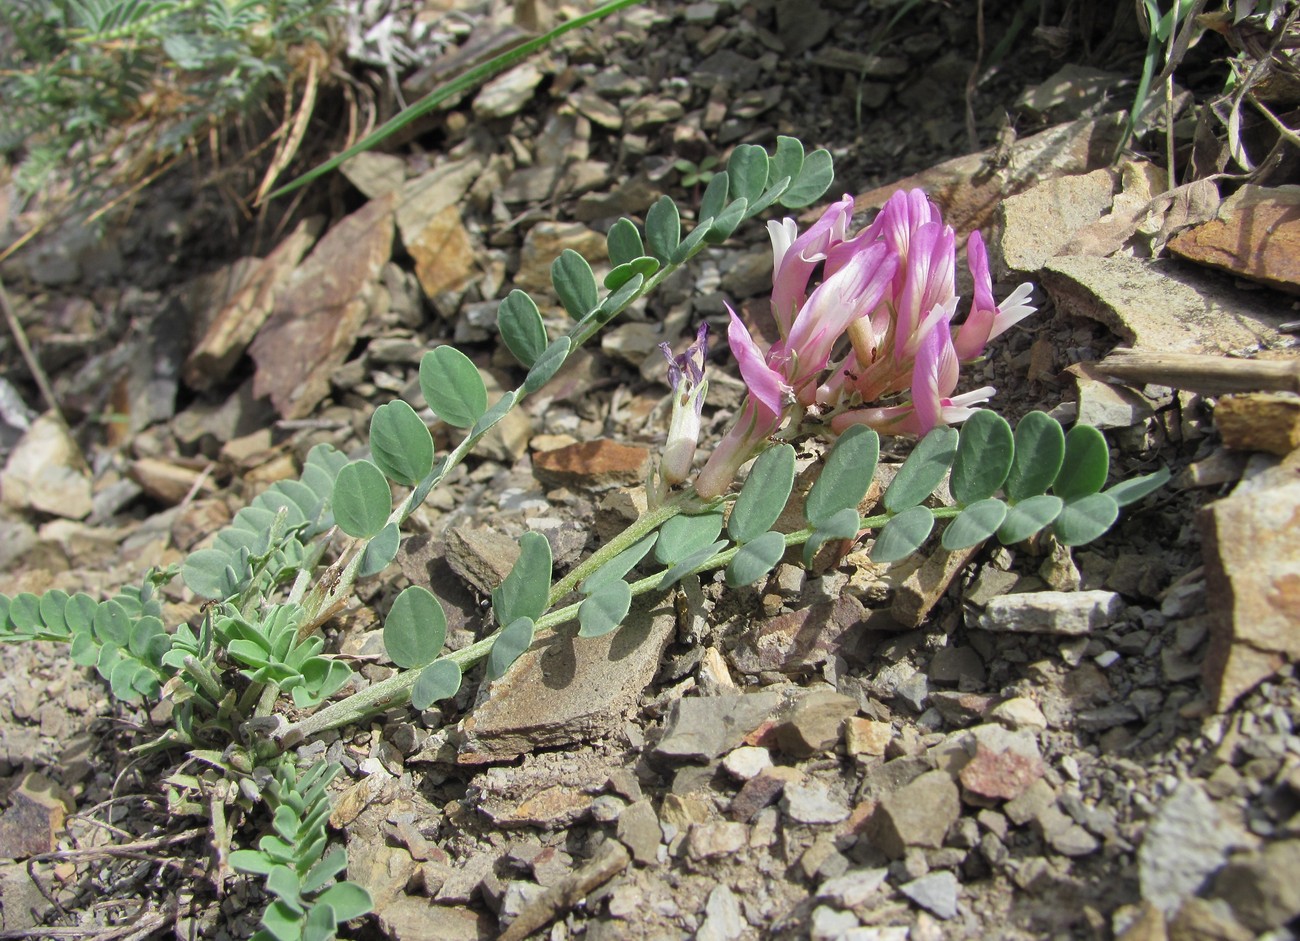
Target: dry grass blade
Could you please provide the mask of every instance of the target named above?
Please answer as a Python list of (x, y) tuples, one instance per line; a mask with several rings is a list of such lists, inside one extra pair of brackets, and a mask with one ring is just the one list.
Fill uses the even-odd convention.
[[(275, 133), (280, 142), (253, 201), (255, 206), (261, 204), (275, 182), (297, 154), (314, 110), (319, 84), (319, 58), (313, 55), (308, 57), (304, 91), (286, 135), (283, 126)], [(293, 93), (292, 82), (285, 86), (286, 115), (291, 106)]]

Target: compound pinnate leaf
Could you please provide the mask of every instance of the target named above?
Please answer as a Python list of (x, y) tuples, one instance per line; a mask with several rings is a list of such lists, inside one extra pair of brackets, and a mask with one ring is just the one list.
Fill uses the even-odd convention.
[(453, 661), (443, 659), (435, 661), (424, 668), (416, 679), (411, 691), (411, 705), (418, 710), (428, 709), (435, 702), (452, 698), (459, 690), (462, 679), (461, 668)]
[(495, 680), (503, 676), (509, 668), (531, 645), (534, 631), (534, 620), (527, 617), (520, 617), (503, 628), (497, 637), (487, 658), (485, 673), (488, 680)]
[(990, 538), (1002, 524), (1007, 514), (1008, 506), (1002, 501), (995, 498), (987, 498), (970, 504), (956, 517), (950, 522), (944, 531), (941, 543), (945, 550), (954, 551), (967, 548)]
[(914, 505), (904, 510), (889, 521), (881, 531), (870, 553), (872, 561), (884, 564), (899, 561), (917, 550), (927, 539), (934, 525), (934, 515), (928, 507)]
[(1075, 425), (1066, 436), (1064, 457), (1061, 469), (1052, 486), (1052, 491), (1068, 503), (1072, 500), (1099, 492), (1105, 483), (1109, 467), (1109, 451), (1104, 437), (1100, 430), (1090, 425)]
[(598, 286), (590, 265), (581, 254), (571, 249), (564, 249), (551, 265), (551, 279), (556, 293), (567, 313), (576, 320), (580, 320), (596, 307), (598, 296)]
[(798, 139), (787, 136), (778, 136), (776, 150), (771, 159), (769, 174), (771, 179), (778, 180), (788, 177), (792, 183), (799, 178), (805, 158), (805, 153), (803, 145)]
[(501, 421), (514, 405), (517, 398), (517, 391), (509, 390), (489, 409), (481, 415), (471, 428), (471, 435), (481, 435), (494, 426), (497, 422)]
[(378, 467), (368, 460), (357, 460), (344, 466), (336, 477), (332, 501), (334, 516), (339, 527), (347, 534), (356, 538), (369, 538), (378, 534), (385, 526), (392, 507), (392, 497), (388, 482)]
[(383, 571), (394, 560), (400, 546), (400, 534), (398, 526), (395, 522), (388, 522), (380, 532), (366, 543), (362, 559), (357, 570), (357, 579), (363, 579), (372, 577)]
[(794, 448), (788, 444), (780, 444), (765, 451), (755, 462), (732, 508), (727, 524), (728, 535), (736, 542), (744, 544), (765, 534), (776, 521), (786, 504), (793, 485), (796, 461)]
[(383, 639), (385, 649), (390, 659), (400, 668), (409, 669), (424, 666), (436, 660), (445, 642), (446, 618), (438, 599), (427, 589), (421, 586), (409, 586), (396, 597), (384, 622)]
[(412, 407), (405, 400), (397, 399), (376, 408), (370, 423), (370, 443), (373, 460), (380, 470), (393, 481), (406, 486), (415, 486), (429, 473), (433, 466), (434, 444), (428, 428)]
[(725, 571), (726, 584), (731, 587), (738, 587), (755, 583), (772, 570), (782, 557), (785, 551), (785, 538), (780, 532), (769, 531), (752, 538), (739, 548), (736, 554), (728, 564)]
[(110, 644), (120, 648), (128, 645), (131, 626), (131, 618), (123, 606), (117, 600), (110, 600), (100, 604), (96, 612), (94, 623), (94, 634), (101, 644)]
[(810, 205), (820, 199), (830, 187), (834, 179), (833, 156), (823, 148), (812, 152), (805, 157), (798, 177), (793, 180), (790, 186), (782, 195), (779, 201), (782, 206), (792, 209), (799, 209)]
[(300, 708), (314, 707), (330, 697), (351, 679), (352, 672), (347, 663), (341, 660), (318, 656), (309, 658), (303, 665), (302, 670), (304, 685), (292, 687), (291, 694), (295, 704)]
[(230, 565), (231, 557), (227, 552), (216, 549), (202, 549), (189, 553), (182, 567), (182, 578), (187, 587), (200, 597), (208, 599), (220, 599), (228, 597), (237, 591), (240, 578)]
[(728, 160), (727, 166), (730, 194), (733, 199), (743, 198), (751, 205), (756, 202), (763, 193), (767, 185), (769, 176), (769, 158), (762, 146), (743, 144), (736, 147)]
[(1163, 468), (1150, 474), (1120, 482), (1107, 489), (1105, 493), (1113, 498), (1120, 507), (1124, 507), (1136, 502), (1163, 486), (1169, 481), (1171, 475), (1167, 468)]
[(628, 583), (620, 579), (603, 581), (581, 603), (578, 610), (579, 636), (586, 637), (599, 637), (617, 628), (626, 616), (630, 608), (632, 597), (631, 588)]
[(54, 634), (67, 634), (68, 630), (64, 613), (64, 609), (69, 597), (66, 593), (59, 589), (53, 589), (40, 596), (39, 604), (40, 618), (47, 632)]
[(614, 223), (607, 234), (607, 249), (611, 264), (617, 267), (632, 261), (644, 255), (644, 247), (640, 232), (634, 222), (624, 217)]
[(521, 619), (536, 620), (544, 612), (549, 592), (552, 569), (552, 555), (549, 542), (541, 533), (527, 532), (520, 537), (520, 555), (510, 573), (492, 593), (492, 603), (498, 624), (507, 625)]
[(959, 434), (958, 446), (950, 477), (950, 492), (959, 505), (968, 506), (993, 496), (1005, 481), (1014, 457), (1014, 437), (1010, 425), (1000, 416), (989, 410), (978, 410), (963, 422)]
[(301, 886), (302, 891), (306, 893), (314, 893), (322, 889), (337, 875), (347, 867), (347, 854), (345, 848), (341, 846), (335, 846), (312, 866), (303, 878)]
[(1060, 498), (1049, 494), (1039, 494), (1023, 500), (1009, 507), (1005, 518), (998, 530), (998, 538), (1003, 544), (1008, 545), (1027, 539), (1051, 524), (1058, 516), (1064, 504)]
[(887, 510), (897, 513), (919, 504), (933, 493), (940, 484), (956, 456), (959, 435), (956, 429), (941, 426), (933, 429), (923, 437), (901, 468), (885, 493), (884, 505)]
[(648, 553), (658, 538), (658, 532), (652, 532), (621, 552), (581, 583), (580, 590), (587, 595), (596, 591), (604, 584), (611, 581), (622, 580)]
[(548, 341), (545, 327), (538, 307), (529, 295), (521, 290), (515, 288), (499, 303), (497, 315), (498, 328), (503, 340), (510, 351), (523, 366), (531, 368), (546, 350)]
[(275, 865), (274, 861), (260, 850), (242, 849), (231, 852), (228, 858), (230, 865), (235, 871), (246, 874), (259, 875), (267, 875)]
[(522, 387), (525, 394), (532, 394), (545, 385), (563, 365), (571, 348), (571, 339), (565, 335), (550, 343), (544, 352), (530, 368)]
[(698, 218), (702, 221), (715, 218), (723, 212), (727, 204), (729, 192), (729, 177), (727, 173), (722, 172), (716, 174), (710, 181), (706, 188), (702, 198), (698, 212)]
[(1091, 493), (1071, 500), (1067, 500), (1053, 525), (1053, 531), (1062, 545), (1069, 547), (1083, 545), (1097, 539), (1109, 529), (1118, 517), (1119, 505), (1112, 497), (1103, 493)]
[(805, 506), (805, 517), (813, 527), (820, 527), (826, 520), (845, 509), (856, 509), (870, 486), (879, 457), (879, 436), (874, 430), (862, 425), (855, 425), (846, 430), (836, 442), (824, 460), (822, 472), (808, 494)]
[(647, 242), (651, 254), (662, 264), (669, 264), (681, 239), (680, 216), (675, 202), (669, 196), (663, 196), (651, 206), (646, 215), (645, 225)]
[(425, 353), (421, 360), (419, 371), (419, 380), (422, 393), (430, 408), (447, 424), (461, 428), (470, 427), (487, 410), (487, 390), (482, 378), (471, 360), (453, 346), (443, 345)]
[(712, 544), (718, 537), (722, 529), (723, 515), (720, 509), (704, 513), (691, 515), (683, 514), (670, 518), (659, 528), (659, 537), (655, 547), (655, 559), (665, 565), (675, 565), (705, 546)]
[(1026, 414), (1017, 424), (1014, 436), (1014, 455), (1012, 465), (1005, 483), (1005, 491), (1009, 500), (1017, 503), (1031, 497), (1045, 493), (1060, 472), (1065, 452), (1065, 437), (1061, 424), (1040, 410)]

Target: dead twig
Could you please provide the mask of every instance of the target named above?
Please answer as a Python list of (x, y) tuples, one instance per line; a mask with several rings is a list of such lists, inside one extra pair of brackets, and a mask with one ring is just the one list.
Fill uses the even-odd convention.
[(1204, 354), (1151, 353), (1134, 350), (1117, 350), (1093, 366), (1096, 371), (1127, 383), (1141, 385), (1151, 383), (1206, 395), (1261, 391), (1283, 391), (1300, 393), (1300, 359), (1278, 360), (1239, 359)]
[(11, 305), (2, 281), (0, 281), (0, 305), (10, 330), (48, 409), (56, 415), (60, 421), (66, 424), (49, 381), (39, 362), (35, 357), (24, 330)]

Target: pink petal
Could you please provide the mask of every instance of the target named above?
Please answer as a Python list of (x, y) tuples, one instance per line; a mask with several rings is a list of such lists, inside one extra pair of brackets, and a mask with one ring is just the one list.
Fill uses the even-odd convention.
[(728, 329), (728, 341), (731, 351), (737, 360), (742, 377), (749, 389), (751, 398), (762, 405), (773, 416), (778, 416), (784, 411), (785, 401), (792, 391), (783, 376), (769, 366), (763, 354), (736, 313), (728, 306), (730, 321)]

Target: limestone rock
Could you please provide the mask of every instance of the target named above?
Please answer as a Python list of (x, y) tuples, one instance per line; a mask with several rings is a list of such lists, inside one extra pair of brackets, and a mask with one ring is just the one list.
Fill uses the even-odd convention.
[(250, 351), (257, 366), (253, 394), (269, 396), (282, 417), (292, 419), (306, 417), (329, 392), (331, 374), (349, 356), (358, 331), (370, 313), (382, 268), (389, 260), (392, 248), (394, 195), (371, 201), (333, 227), (320, 241), (280, 293), (271, 316), (252, 343)]
[(821, 602), (803, 609), (753, 623), (747, 629), (731, 655), (734, 664), (741, 672), (754, 674), (766, 671), (796, 672), (812, 668), (825, 661), (838, 649), (844, 636), (861, 623), (867, 612), (854, 596), (845, 594), (829, 602)]
[(460, 724), (464, 739), (457, 759), (464, 765), (504, 760), (542, 748), (562, 746), (606, 734), (622, 727), (625, 712), (633, 707), (658, 670), (664, 650), (676, 627), (675, 613), (670, 605), (652, 608), (635, 603), (620, 629), (598, 638), (576, 638), (576, 630), (562, 629), (550, 641), (523, 654), (503, 677), (492, 684), (491, 695)]
[(1071, 240), (1077, 231), (1096, 220), (1110, 210), (1117, 177), (1110, 169), (1099, 169), (1083, 175), (1073, 175), (1045, 181), (1020, 194), (1009, 197), (1001, 205), (1003, 221), (998, 247), (1003, 264), (1012, 271), (1035, 272)]
[(550, 486), (560, 486), (578, 489), (596, 490), (645, 482), (650, 455), (647, 448), (637, 445), (625, 445), (606, 439), (596, 439), (533, 454), (533, 472), (539, 481)]
[(1276, 393), (1254, 393), (1250, 394), (1226, 396), (1220, 399), (1214, 410), (1214, 424), (1219, 429), (1226, 447), (1241, 450), (1264, 451), (1284, 457), (1300, 447), (1300, 397)]
[(416, 275), (427, 297), (432, 298), (442, 292), (461, 288), (473, 273), (477, 254), (462, 219), (459, 207), (454, 204), (446, 207), (433, 216), (405, 246), (414, 260)]
[(1197, 894), (1211, 876), (1224, 865), (1236, 836), (1222, 819), (1214, 804), (1197, 783), (1184, 780), (1161, 805), (1147, 827), (1138, 851), (1138, 873), (1142, 897), (1167, 914), (1175, 912), (1184, 896)]
[(902, 858), (910, 847), (937, 848), (941, 846), (948, 831), (960, 815), (960, 801), (957, 787), (945, 771), (931, 771), (922, 774), (904, 786), (882, 798), (869, 822), (867, 832), (871, 842), (892, 859)]
[(782, 702), (781, 696), (773, 692), (758, 692), (753, 694), (735, 693), (715, 696), (683, 698), (674, 703), (666, 721), (663, 737), (655, 748), (654, 755), (667, 760), (709, 761), (740, 745), (743, 739), (777, 710)]
[(1039, 592), (1004, 595), (990, 600), (978, 622), (982, 629), (998, 632), (1024, 632), (1069, 635), (1085, 635), (1109, 626), (1122, 614), (1124, 607), (1123, 599), (1115, 592), (1093, 590), (1076, 592)]
[(1210, 622), (1210, 642), (1202, 669), (1213, 709), (1225, 712), (1239, 697), (1286, 664), (1300, 657), (1300, 563), (1300, 543), (1295, 536), (1300, 527), (1300, 474), (1293, 468), (1283, 465), (1260, 474), (1225, 498), (1206, 507), (1200, 515)]
[(31, 423), (10, 455), (0, 475), (0, 497), (6, 506), (16, 509), (48, 513), (68, 519), (83, 519), (92, 511), (92, 486), (90, 472), (76, 443), (62, 420), (53, 413), (46, 413)]
[(1247, 184), (1222, 203), (1217, 218), (1181, 233), (1168, 242), (1170, 250), (1192, 261), (1256, 280), (1292, 293), (1300, 293), (1300, 186), (1265, 187)]

